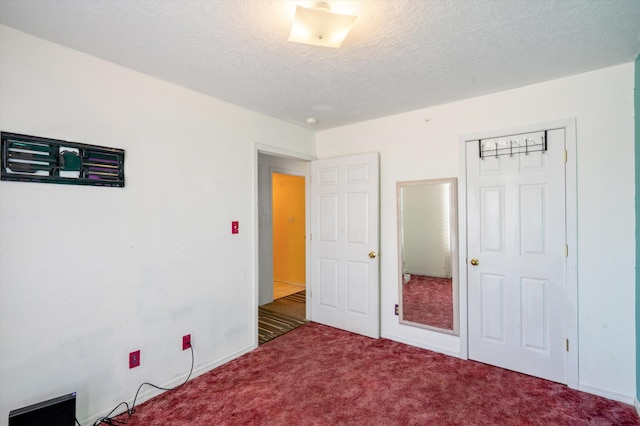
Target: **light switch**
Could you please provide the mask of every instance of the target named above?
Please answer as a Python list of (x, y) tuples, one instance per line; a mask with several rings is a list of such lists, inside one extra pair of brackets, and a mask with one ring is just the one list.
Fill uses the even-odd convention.
[(239, 232), (239, 222), (237, 221), (232, 221), (231, 228), (232, 235), (233, 234), (238, 234)]

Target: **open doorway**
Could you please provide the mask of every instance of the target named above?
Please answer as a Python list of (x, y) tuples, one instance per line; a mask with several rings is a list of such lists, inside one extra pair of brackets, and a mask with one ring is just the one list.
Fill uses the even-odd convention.
[[(256, 226), (258, 230), (256, 286), (258, 290), (258, 301), (255, 312), (259, 315), (261, 306), (273, 302), (273, 261), (271, 191), (272, 172), (289, 174), (282, 170), (298, 167), (305, 177), (306, 201), (305, 221), (306, 225), (306, 265), (308, 288), (305, 299), (305, 319), (375, 338), (380, 336), (379, 248), (379, 156), (377, 152), (318, 160), (299, 154), (268, 150), (266, 152), (257, 146), (256, 155), (257, 174), (256, 178), (257, 192)], [(260, 343), (261, 324), (258, 317), (256, 339)], [(348, 269), (347, 273), (339, 274), (338, 267), (342, 270)]]
[[(272, 186), (272, 229), (274, 300), (302, 292), (306, 290), (306, 258), (305, 235), (306, 228), (305, 215), (305, 176), (273, 172), (271, 176)], [(305, 311), (300, 316), (305, 317)]]
[(308, 317), (306, 298), (307, 232), (307, 200), (306, 193), (308, 162), (259, 152), (258, 161), (259, 256), (258, 343), (262, 344), (305, 323)]

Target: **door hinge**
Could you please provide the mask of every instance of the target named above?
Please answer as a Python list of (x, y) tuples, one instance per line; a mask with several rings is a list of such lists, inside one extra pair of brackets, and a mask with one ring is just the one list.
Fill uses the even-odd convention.
[(569, 349), (569, 339), (566, 339), (566, 350), (568, 353)]
[(312, 239), (312, 234), (310, 232), (309, 236), (311, 242)]
[(564, 162), (566, 163), (567, 161), (568, 153), (566, 149), (564, 151)]
[(568, 257), (568, 244), (565, 244), (565, 257)]

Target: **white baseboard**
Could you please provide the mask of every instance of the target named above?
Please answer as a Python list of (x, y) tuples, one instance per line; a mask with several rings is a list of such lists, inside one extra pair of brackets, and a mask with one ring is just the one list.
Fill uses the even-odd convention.
[(435, 352), (440, 353), (458, 358), (465, 359), (460, 353), (452, 351), (449, 349), (441, 347), (434, 345), (425, 344), (424, 342), (415, 340), (400, 336), (390, 333), (381, 333), (381, 337), (401, 343), (417, 347)]
[[(196, 369), (194, 369), (189, 380), (191, 380), (249, 352), (257, 347), (253, 345), (244, 348), (223, 358), (200, 366)], [(136, 406), (141, 404), (165, 392), (164, 390), (148, 387), (147, 391), (142, 391), (136, 400)], [(111, 408), (99, 414), (90, 416), (80, 421), (81, 425), (93, 425), (99, 419), (109, 414), (113, 408)], [(172, 380), (166, 383), (157, 386), (166, 388), (172, 388), (177, 386), (184, 382), (188, 375), (187, 373)], [(127, 408), (123, 406), (111, 414), (111, 417), (124, 413)], [(135, 394), (130, 399), (126, 401), (131, 407)], [(118, 403), (116, 402), (114, 406)]]
[[(578, 385), (577, 389), (584, 392), (589, 393), (603, 397), (609, 399), (621, 402), (628, 404), (633, 405), (635, 400), (634, 396), (613, 392), (599, 388), (586, 385)], [(637, 404), (635, 408), (638, 408)]]

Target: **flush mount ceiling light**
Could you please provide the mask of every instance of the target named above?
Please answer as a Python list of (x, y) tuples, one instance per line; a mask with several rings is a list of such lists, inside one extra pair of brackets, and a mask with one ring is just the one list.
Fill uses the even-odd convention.
[(296, 5), (296, 12), (288, 41), (320, 46), (339, 48), (346, 37), (358, 16), (342, 14), (332, 13), (328, 2), (316, 2), (311, 9), (309, 8)]

